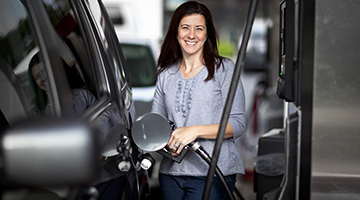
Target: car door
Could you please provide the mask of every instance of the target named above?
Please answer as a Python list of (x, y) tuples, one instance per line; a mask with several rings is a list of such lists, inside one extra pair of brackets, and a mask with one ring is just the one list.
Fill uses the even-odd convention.
[[(48, 112), (45, 117), (62, 118), (71, 118), (84, 121), (91, 126), (95, 126), (104, 121), (107, 125), (99, 127), (99, 135), (104, 143), (108, 142), (107, 136), (115, 127), (122, 134), (126, 135), (130, 130), (133, 119), (133, 105), (131, 97), (131, 89), (127, 83), (120, 47), (116, 39), (112, 34), (113, 30), (110, 24), (104, 20), (104, 14), (99, 1), (47, 1), (35, 0), (33, 1), (20, 1), (2, 2), (5, 8), (14, 8), (6, 11), (2, 9), (4, 15), (8, 15), (6, 19), (16, 16), (15, 21), (6, 33), (1, 36), (1, 78), (5, 84), (1, 83), (2, 93), (13, 94), (7, 99), (1, 102), (1, 119), (6, 127), (19, 120), (40, 116), (42, 114), (33, 110), (39, 106), (34, 103), (35, 93), (29, 85), (31, 75), (28, 71), (28, 66), (34, 55), (38, 54), (43, 65), (41, 72), (46, 78), (46, 105)], [(80, 90), (92, 95), (95, 100), (86, 106), (79, 107), (74, 105), (74, 90)], [(137, 185), (137, 175), (142, 176), (141, 172), (135, 171), (135, 165), (139, 156), (136, 150), (131, 151), (130, 146), (132, 169), (127, 172), (118, 172), (124, 176), (131, 172), (131, 185)], [(116, 163), (119, 158), (116, 140), (113, 149), (116, 153), (112, 156)], [(104, 118), (104, 113), (115, 113), (115, 120)], [(137, 187), (132, 187), (130, 193), (138, 193)], [(0, 23), (5, 26), (7, 22)]]

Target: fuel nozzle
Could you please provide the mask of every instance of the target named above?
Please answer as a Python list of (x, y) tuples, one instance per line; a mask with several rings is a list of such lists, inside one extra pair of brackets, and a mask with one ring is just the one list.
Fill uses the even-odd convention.
[(200, 142), (199, 142), (195, 140), (195, 141), (192, 142), (187, 145), (196, 153), (200, 156), (209, 164), (211, 163), (211, 158), (210, 156), (201, 145)]

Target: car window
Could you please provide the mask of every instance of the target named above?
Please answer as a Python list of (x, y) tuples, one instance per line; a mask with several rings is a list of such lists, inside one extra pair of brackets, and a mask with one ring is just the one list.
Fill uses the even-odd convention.
[[(79, 22), (78, 10), (73, 10), (76, 6), (70, 5), (68, 0), (44, 0), (42, 4), (52, 27), (47, 28), (54, 38), (56, 49), (41, 49), (38, 43), (48, 38), (44, 37), (38, 38), (35, 29), (39, 33), (41, 29), (33, 27), (33, 24), (22, 1), (12, 1), (0, 0), (2, 4), (0, 15), (0, 65), (1, 94), (8, 98), (1, 98), (0, 103), (1, 112), (9, 123), (15, 118), (41, 115), (50, 116), (54, 115), (61, 116), (60, 111), (52, 107), (52, 102), (59, 102), (65, 98), (67, 102), (71, 101), (66, 92), (60, 94), (58, 90), (66, 90), (71, 89), (72, 94), (81, 94), (83, 90), (91, 97), (91, 101), (102, 100), (104, 105), (92, 107), (93, 102), (81, 108), (73, 105), (76, 113), (85, 113), (89, 115), (94, 115), (93, 119), (105, 110), (110, 101), (122, 101), (124, 107), (115, 106), (118, 111), (122, 112), (123, 108), (131, 108), (131, 89), (127, 83), (125, 72), (118, 52), (121, 51), (117, 38), (113, 36), (111, 25), (104, 21), (102, 10), (97, 1), (86, 1), (91, 7), (90, 13), (96, 21), (96, 26), (84, 31), (84, 21)], [(59, 67), (64, 67), (65, 79), (61, 82), (68, 81), (63, 88), (60, 82), (47, 81), (59, 74), (53, 74), (53, 67), (47, 56), (49, 51), (55, 51), (60, 58), (62, 63)], [(109, 75), (113, 78), (112, 84), (118, 84), (110, 91), (119, 95), (109, 97)], [(100, 49), (89, 49), (89, 43), (96, 42), (102, 45)], [(94, 64), (93, 59), (94, 55), (99, 57), (104, 64), (100, 65)], [(97, 36), (89, 32), (96, 31)], [(87, 112), (90, 108), (96, 110)], [(120, 117), (123, 119), (127, 114)]]
[(47, 13), (55, 31), (59, 38), (57, 51), (58, 51), (63, 61), (65, 71), (69, 85), (71, 89), (78, 88), (87, 88), (92, 94), (98, 98), (100, 98), (100, 92), (97, 85), (104, 85), (99, 78), (100, 74), (96, 71), (96, 67), (91, 66), (91, 62), (88, 55), (85, 44), (86, 41), (80, 30), (79, 24), (75, 18), (74, 13), (68, 1), (64, 0), (59, 0), (55, 1), (51, 0), (45, 0), (43, 3)]
[[(52, 24), (59, 38), (57, 50), (63, 59), (66, 75), (72, 94), (72, 105), (76, 115), (82, 115), (100, 124), (99, 128), (102, 135), (102, 140), (105, 140), (107, 133), (114, 125), (125, 122), (123, 113), (125, 108), (117, 106), (116, 101), (126, 99), (122, 96), (119, 97), (111, 93), (119, 92), (121, 95), (126, 85), (125, 74), (117, 60), (118, 56), (113, 51), (113, 42), (107, 32), (102, 29), (108, 30), (102, 17), (101, 10), (97, 1), (75, 2), (76, 4), (69, 5), (67, 0), (58, 0), (54, 1), (48, 0), (44, 0), (44, 4)], [(84, 12), (84, 14), (93, 16), (85, 25), (84, 15), (79, 14), (79, 12)], [(87, 4), (91, 5), (90, 9), (78, 5), (83, 6)], [(78, 10), (80, 6), (83, 10)], [(95, 44), (93, 47), (89, 43)], [(117, 88), (114, 84), (119, 84)]]
[[(3, 114), (10, 123), (16, 119), (43, 114), (50, 115), (54, 113), (51, 103), (53, 100), (51, 95), (46, 95), (50, 89), (47, 80), (47, 75), (46, 70), (43, 65), (36, 65), (37, 63), (30, 64), (33, 57), (39, 49), (32, 26), (25, 8), (20, 1), (12, 1), (0, 0), (2, 6), (0, 14), (0, 60), (1, 66), (0, 75), (1, 79), (0, 92), (1, 98), (0, 107)], [(43, 58), (39, 56), (39, 62)]]
[(151, 86), (155, 85), (156, 78), (155, 73), (155, 69), (156, 69), (154, 57), (148, 45), (135, 44), (127, 43), (121, 43), (121, 44), (125, 59), (127, 68), (130, 76), (130, 80), (132, 87), (140, 87)]
[[(0, 29), (0, 60), (1, 68), (0, 72), (1, 84), (1, 92), (5, 98), (1, 98), (0, 105), (1, 111), (9, 123), (19, 117), (36, 116), (55, 116), (55, 110), (51, 103), (59, 99), (53, 99), (54, 95), (58, 98), (70, 98), (66, 96), (58, 96), (56, 91), (50, 91), (50, 88), (59, 88), (66, 89), (59, 82), (57, 86), (51, 87), (48, 78), (52, 71), (48, 71), (51, 67), (45, 66), (45, 62), (43, 52), (47, 50), (40, 50), (37, 40), (35, 32), (26, 9), (21, 1), (10, 1), (0, 0), (2, 6), (0, 14), (1, 18)], [(107, 85), (96, 70), (97, 68), (91, 66), (84, 42), (86, 42), (81, 33), (77, 22), (68, 1), (64, 0), (45, 0), (43, 5), (50, 20), (53, 26), (51, 33), (56, 34), (57, 38), (56, 52), (60, 56), (67, 80), (71, 89), (78, 89), (74, 92), (79, 94), (79, 89), (86, 89), (88, 94), (95, 97), (91, 99), (99, 99), (105, 93), (100, 91), (98, 85)], [(91, 106), (87, 105), (82, 108), (78, 106), (74, 107), (76, 113), (83, 112)], [(53, 74), (50, 76), (58, 76), (58, 74)]]

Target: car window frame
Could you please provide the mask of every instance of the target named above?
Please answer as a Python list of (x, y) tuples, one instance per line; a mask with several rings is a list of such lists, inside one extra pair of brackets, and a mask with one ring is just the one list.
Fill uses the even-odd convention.
[(114, 26), (105, 6), (101, 0), (97, 0), (104, 18), (105, 25), (108, 29), (103, 30), (106, 38), (106, 32), (108, 33), (110, 38), (109, 42), (111, 42), (113, 46), (113, 52), (115, 61), (120, 65), (118, 66), (112, 66), (114, 71), (109, 75), (114, 75), (115, 83), (117, 86), (116, 92), (122, 97), (120, 104), (125, 107), (127, 112), (125, 113), (128, 117), (129, 124), (131, 124), (132, 118), (130, 110), (133, 103), (132, 92), (131, 83), (130, 85), (129, 75), (126, 64), (125, 59), (120, 42), (114, 28)]
[[(0, 77), (2, 77), (2, 76), (7, 79), (7, 81), (11, 84), (11, 88), (9, 88), (10, 90), (15, 91), (16, 94), (12, 95), (12, 102), (16, 102), (14, 103), (19, 106), (17, 106), (17, 114), (10, 114), (1, 110), (2, 113), (7, 121), (7, 123), (11, 124), (17, 120), (19, 118), (26, 118), (30, 117), (31, 109), (30, 101), (24, 99), (28, 99), (28, 97), (24, 90), (23, 86), (21, 84), (18, 80), (11, 67), (11, 66), (0, 57)], [(1, 105), (0, 104), (0, 109), (1, 109)], [(0, 80), (3, 81), (5, 80)]]
[[(119, 89), (111, 67), (113, 67), (107, 54), (102, 42), (102, 36), (101, 31), (96, 22), (93, 15), (93, 11), (85, 1), (70, 0), (71, 4), (76, 10), (75, 16), (81, 21), (81, 24), (86, 25), (82, 27), (86, 34), (95, 39), (95, 40), (88, 43), (90, 47), (87, 49), (91, 49), (95, 52), (91, 57), (97, 65), (98, 67), (102, 69), (102, 72), (106, 78), (107, 84), (106, 92), (111, 96), (112, 102), (109, 102), (116, 106), (121, 116), (124, 120), (124, 124), (127, 129), (131, 129), (131, 121), (129, 111), (126, 107), (121, 92), (122, 87)], [(104, 17), (105, 25), (109, 25), (105, 15)], [(124, 68), (124, 62), (120, 63), (120, 67)], [(97, 4), (100, 2), (95, 0)], [(123, 56), (122, 52), (118, 52)], [(111, 26), (108, 28), (113, 29)], [(101, 57), (97, 56), (101, 54)], [(104, 13), (102, 10), (102, 14)], [(130, 91), (131, 94), (131, 88)]]

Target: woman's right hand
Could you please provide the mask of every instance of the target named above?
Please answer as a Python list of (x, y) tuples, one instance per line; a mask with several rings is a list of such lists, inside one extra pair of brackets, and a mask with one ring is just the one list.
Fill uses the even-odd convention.
[(193, 141), (197, 138), (197, 126), (192, 126), (188, 127), (179, 127), (175, 129), (172, 133), (171, 137), (167, 145), (172, 152), (174, 156), (177, 155), (179, 155), (185, 146)]

